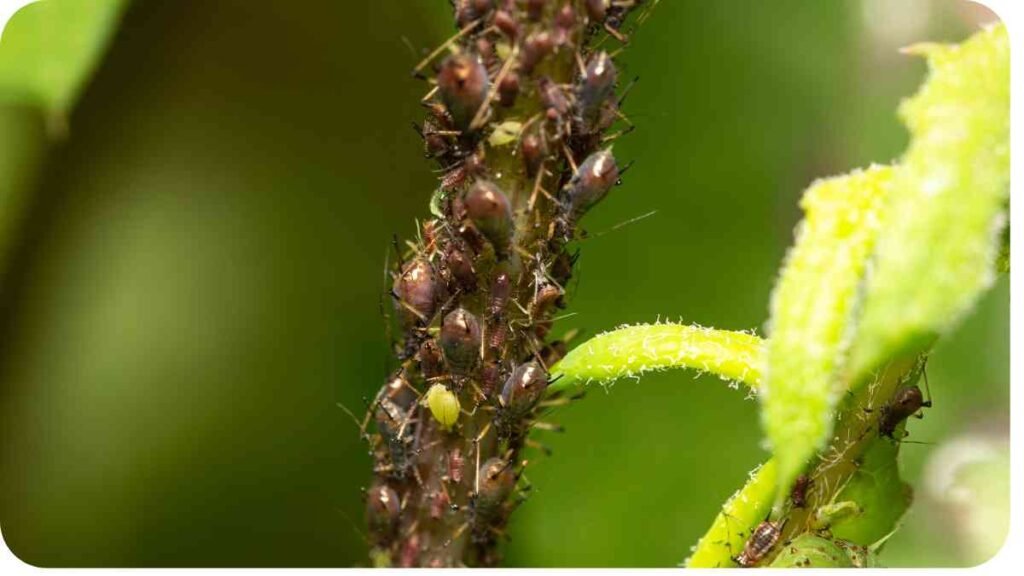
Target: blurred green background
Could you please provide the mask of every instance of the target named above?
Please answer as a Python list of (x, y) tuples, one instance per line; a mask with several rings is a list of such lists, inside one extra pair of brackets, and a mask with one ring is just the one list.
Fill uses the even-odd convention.
[[(0, 210), (5, 238), (0, 238), (0, 522), (7, 545), (24, 561), (42, 566), (346, 566), (366, 564), (360, 488), (368, 482), (371, 460), (337, 401), (361, 412), (390, 368), (380, 304), (388, 240), (412, 234), (414, 218), (425, 216), (435, 174), (409, 124), (421, 118), (422, 85), (408, 76), (412, 65), (451, 31), (446, 0), (278, 2), (142, 1), (127, 6), (106, 52), (62, 126), (25, 104), (0, 103)], [(616, 144), (619, 158), (638, 161), (624, 182), (584, 223), (593, 234), (655, 209), (654, 216), (585, 241), (565, 330), (576, 326), (589, 335), (620, 324), (668, 318), (732, 329), (762, 328), (772, 283), (799, 216), (796, 200), (811, 179), (898, 157), (907, 140), (894, 110), (923, 78), (924, 64), (897, 49), (918, 40), (960, 41), (992, 15), (976, 5), (950, 0), (730, 1), (665, 0), (622, 55), (622, 78), (640, 77), (625, 108), (639, 130)], [(506, 560), (513, 566), (673, 566), (682, 561), (723, 502), (764, 457), (755, 403), (711, 377), (666, 373), (593, 393), (558, 414), (569, 433), (545, 439), (555, 456), (529, 455), (533, 496), (513, 518)], [(939, 347), (928, 367), (935, 405), (912, 429), (914, 439), (935, 443), (903, 446), (905, 476), (918, 488), (917, 503), (881, 558), (888, 565), (966, 565), (980, 561), (970, 537), (945, 527), (960, 513), (927, 488), (939, 448), (966, 434), (1003, 446), (1009, 419), (1008, 281), (1004, 276), (962, 328)]]

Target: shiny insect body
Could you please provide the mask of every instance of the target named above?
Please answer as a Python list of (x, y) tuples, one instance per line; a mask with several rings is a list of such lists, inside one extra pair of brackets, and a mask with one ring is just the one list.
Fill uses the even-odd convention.
[(750, 567), (754, 566), (768, 555), (776, 545), (780, 539), (783, 523), (765, 520), (756, 527), (747, 541), (742, 552), (734, 560), (742, 567)]

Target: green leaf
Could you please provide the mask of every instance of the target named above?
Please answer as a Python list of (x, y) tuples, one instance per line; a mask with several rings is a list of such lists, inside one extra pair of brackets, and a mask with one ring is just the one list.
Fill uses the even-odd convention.
[(123, 4), (123, 0), (43, 0), (24, 7), (11, 18), (0, 37), (0, 103), (37, 104), (49, 114), (62, 115), (66, 113), (103, 51), (118, 21)]
[(769, 460), (763, 465), (751, 472), (748, 482), (725, 503), (709, 529), (693, 548), (692, 553), (685, 563), (687, 568), (734, 567), (738, 564), (732, 559), (741, 552), (753, 529), (765, 519), (771, 509), (775, 491), (777, 468), (774, 460)]
[(882, 221), (881, 209), (893, 174), (892, 167), (875, 166), (847, 175), (818, 181), (809, 188), (800, 202), (806, 216), (797, 228), (795, 245), (788, 254), (784, 268), (772, 298), (765, 385), (761, 395), (764, 425), (779, 465), (779, 495), (783, 494), (801, 472), (808, 460), (820, 449), (831, 434), (833, 411), (842, 391), (835, 377), (841, 365), (860, 283)]
[(957, 325), (993, 281), (1009, 193), (1009, 46), (1006, 28), (997, 25), (980, 32), (959, 46), (917, 45), (907, 51), (927, 56), (930, 74), (920, 91), (902, 105), (900, 112), (913, 138), (896, 174), (886, 210), (888, 224), (880, 234), (873, 272), (866, 285), (861, 323), (851, 351), (850, 378), (855, 385), (864, 382), (867, 374), (895, 356), (914, 354)]
[(758, 364), (762, 355), (763, 341), (752, 333), (719, 330), (680, 324), (646, 324), (624, 327), (597, 336), (574, 349), (551, 370), (553, 379), (558, 378), (549, 388), (549, 392), (563, 391), (576, 385), (594, 382), (608, 384), (622, 378), (636, 378), (646, 372), (676, 368), (688, 368), (712, 373), (727, 381), (743, 383), (756, 390), (762, 380)]
[(857, 503), (862, 513), (832, 527), (831, 531), (834, 536), (865, 546), (871, 546), (893, 531), (911, 503), (913, 496), (912, 488), (900, 479), (897, 461), (899, 444), (880, 438), (875, 440), (865, 452), (860, 466), (847, 485), (836, 497), (836, 501), (852, 501)]
[(834, 541), (819, 535), (806, 533), (799, 536), (789, 543), (784, 544), (780, 552), (770, 566), (774, 568), (852, 568), (854, 564), (846, 550)]

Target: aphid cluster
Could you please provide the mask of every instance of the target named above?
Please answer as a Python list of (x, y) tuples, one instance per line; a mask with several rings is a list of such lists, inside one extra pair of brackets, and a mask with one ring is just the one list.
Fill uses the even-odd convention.
[[(622, 29), (627, 17), (644, 0), (452, 0), (457, 33), (416, 67), (414, 73), (431, 84), (423, 100), (427, 118), (417, 126), (427, 156), (439, 164), (439, 181), (430, 203), (433, 218), (421, 224), (417, 241), (398, 251), (390, 297), (402, 335), (394, 347), (399, 366), (369, 407), (376, 433), (368, 434), (377, 477), (367, 495), (367, 518), (375, 558), (388, 558), (392, 566), (494, 565), (498, 560), (497, 543), (524, 490), (522, 449), (535, 444), (528, 436), (532, 429), (558, 429), (536, 419), (543, 409), (564, 400), (545, 398), (550, 379), (549, 369), (565, 352), (565, 342), (546, 340), (564, 298), (576, 259), (567, 249), (584, 214), (606, 196), (622, 174), (609, 144), (632, 127), (621, 113), (619, 73), (611, 55), (627, 39)], [(608, 133), (618, 123), (624, 129)]]

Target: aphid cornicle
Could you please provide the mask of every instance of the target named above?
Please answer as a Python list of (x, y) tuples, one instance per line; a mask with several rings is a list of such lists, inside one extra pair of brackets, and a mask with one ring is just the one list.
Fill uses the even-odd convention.
[(434, 270), (429, 262), (421, 257), (409, 262), (395, 281), (393, 289), (396, 300), (395, 307), (406, 326), (414, 324), (418, 321), (423, 322), (429, 321), (434, 314), (437, 289)]
[(371, 537), (378, 543), (386, 542), (393, 536), (401, 513), (399, 497), (395, 490), (385, 484), (381, 483), (373, 486), (367, 491), (366, 514)]
[(489, 87), (488, 71), (478, 57), (464, 53), (449, 56), (442, 64), (437, 77), (437, 85), (441, 99), (452, 119), (453, 124), (460, 130), (465, 130), (486, 100)]
[(925, 401), (922, 392), (918, 386), (912, 385), (901, 388), (888, 403), (881, 408), (878, 426), (879, 434), (893, 439), (896, 428), (905, 420), (916, 413), (922, 408), (932, 406), (931, 400)]
[(511, 206), (507, 197), (495, 184), (484, 180), (477, 180), (467, 193), (464, 202), (467, 217), (472, 221), (474, 225), (491, 243), (499, 257), (503, 257), (507, 252), (511, 242), (513, 230), (513, 218)]
[(443, 320), (439, 338), (439, 342), (445, 358), (451, 370), (459, 374), (467, 374), (475, 368), (479, 359), (481, 339), (480, 325), (476, 317), (471, 313), (463, 308), (458, 308), (447, 315)]
[(580, 164), (576, 173), (567, 185), (567, 192), (570, 215), (575, 219), (581, 217), (584, 213), (603, 199), (618, 180), (619, 173), (614, 157), (609, 148), (592, 153)]
[(767, 520), (760, 523), (754, 530), (745, 544), (744, 549), (734, 560), (742, 567), (750, 567), (755, 565), (768, 555), (777, 543), (781, 535), (782, 523)]
[(536, 362), (530, 361), (517, 367), (506, 381), (499, 397), (499, 402), (504, 409), (517, 416), (524, 415), (532, 409), (542, 396), (548, 385), (547, 375), (544, 371)]

